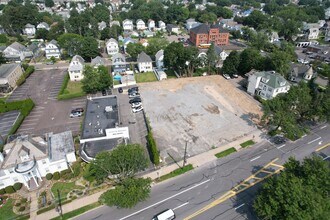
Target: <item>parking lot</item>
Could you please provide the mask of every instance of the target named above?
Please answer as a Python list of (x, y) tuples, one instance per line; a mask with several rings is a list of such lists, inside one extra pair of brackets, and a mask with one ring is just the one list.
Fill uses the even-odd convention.
[(20, 113), (18, 112), (20, 111), (11, 111), (9, 112), (5, 112), (7, 113), (0, 114), (0, 134), (4, 139), (7, 136), (12, 126), (13, 126), (17, 119)]
[(188, 146), (187, 151), (190, 156), (202, 153), (216, 147), (232, 142), (253, 132), (257, 129), (255, 124), (258, 123), (262, 113), (259, 103), (246, 93), (221, 76), (210, 76), (206, 77), (200, 77), (176, 79), (171, 79), (164, 81), (150, 83), (140, 84), (140, 92), (143, 98), (145, 112), (150, 121), (154, 136), (161, 152), (161, 157), (170, 162), (169, 154), (179, 159), (183, 157), (186, 141)]
[(29, 115), (24, 121), (16, 133), (24, 133), (40, 135), (50, 132), (56, 133), (71, 130), (74, 134), (78, 134), (80, 129), (80, 125), (82, 118), (70, 118), (69, 116), (72, 109), (75, 108), (81, 107), (85, 108), (86, 102), (86, 98), (84, 97), (71, 100), (59, 101), (56, 98), (62, 84), (63, 79), (67, 71), (63, 69), (52, 69), (50, 70), (42, 70), (34, 72), (26, 81), (24, 84), (19, 87), (13, 92), (8, 100), (19, 100), (27, 98), (31, 98), (36, 105)]

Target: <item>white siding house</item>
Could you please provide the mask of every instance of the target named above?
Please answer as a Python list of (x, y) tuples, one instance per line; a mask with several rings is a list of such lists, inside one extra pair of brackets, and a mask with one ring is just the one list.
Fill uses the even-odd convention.
[(37, 30), (43, 29), (50, 30), (50, 29), (49, 25), (45, 22), (42, 22), (37, 25)]
[(274, 71), (265, 71), (257, 72), (253, 70), (247, 74), (248, 76), (248, 83), (247, 92), (252, 95), (258, 95), (262, 98), (267, 100), (275, 97), (279, 94), (288, 92), (290, 88), (290, 83), (282, 76)]
[(143, 73), (144, 72), (148, 72), (152, 71), (152, 60), (145, 52), (141, 52), (138, 56), (137, 60), (139, 72)]
[(75, 55), (72, 59), (69, 66), (68, 70), (71, 82), (72, 81), (79, 81), (83, 79), (84, 75), (83, 76), (84, 64), (84, 60), (81, 56), (77, 55)]
[(158, 28), (163, 31), (166, 31), (166, 26), (165, 22), (161, 21), (158, 21)]
[(145, 30), (146, 28), (145, 22), (143, 20), (139, 19), (136, 21), (136, 29), (139, 30)]
[(128, 19), (125, 19), (123, 22), (123, 30), (126, 31), (132, 31), (133, 29), (133, 21)]
[(156, 53), (155, 57), (156, 61), (156, 65), (157, 69), (161, 70), (162, 68), (163, 70), (164, 64), (164, 50), (160, 50)]
[(24, 34), (30, 36), (34, 36), (36, 32), (36, 30), (35, 26), (30, 24), (26, 24), (23, 31)]
[(148, 27), (149, 31), (154, 31), (155, 27), (155, 21), (151, 19), (149, 19), (148, 22)]
[(118, 43), (115, 39), (112, 38), (110, 39), (106, 42), (107, 53), (110, 55), (113, 55), (119, 52), (119, 47)]
[(59, 59), (60, 59), (61, 55), (60, 48), (56, 40), (53, 40), (48, 43), (47, 43), (45, 48), (46, 58), (49, 59), (52, 57)]

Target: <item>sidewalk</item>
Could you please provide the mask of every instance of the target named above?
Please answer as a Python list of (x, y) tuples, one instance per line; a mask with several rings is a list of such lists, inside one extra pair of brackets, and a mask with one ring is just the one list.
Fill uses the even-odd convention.
[[(248, 140), (253, 139), (257, 143), (262, 141), (261, 137), (262, 133), (258, 130), (257, 130), (252, 133), (244, 137), (230, 143), (203, 153), (192, 157), (187, 159), (187, 164), (192, 164), (195, 168), (216, 160), (215, 154), (223, 151), (232, 147), (236, 148), (236, 150), (240, 150), (240, 144)], [(62, 206), (63, 213), (66, 213), (84, 206), (97, 202), (99, 197), (104, 191), (102, 191), (91, 195), (80, 198)], [(146, 174), (142, 176), (146, 178), (149, 177), (152, 179), (155, 179), (172, 171), (178, 168), (178, 167), (175, 163), (170, 165)], [(54, 209), (36, 216), (31, 217), (31, 219), (41, 220), (46, 219), (50, 219), (59, 216), (59, 212), (58, 214)]]

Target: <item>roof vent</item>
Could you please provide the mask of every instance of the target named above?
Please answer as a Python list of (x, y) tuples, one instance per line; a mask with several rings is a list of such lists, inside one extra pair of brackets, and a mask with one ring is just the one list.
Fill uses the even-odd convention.
[(112, 112), (113, 110), (112, 106), (106, 106), (105, 108), (105, 112)]

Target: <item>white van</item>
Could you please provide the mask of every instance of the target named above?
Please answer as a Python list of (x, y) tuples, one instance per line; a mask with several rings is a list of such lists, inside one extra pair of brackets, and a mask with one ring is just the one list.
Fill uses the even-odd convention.
[(152, 220), (171, 220), (175, 219), (175, 214), (173, 210), (172, 209), (168, 209), (166, 210), (161, 213), (160, 213), (153, 218)]

